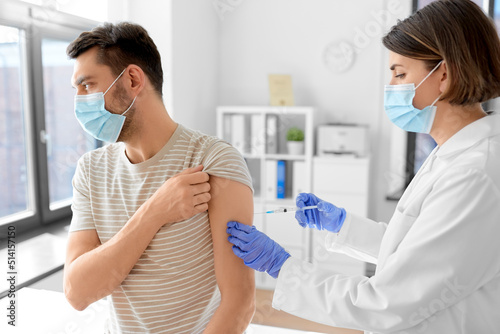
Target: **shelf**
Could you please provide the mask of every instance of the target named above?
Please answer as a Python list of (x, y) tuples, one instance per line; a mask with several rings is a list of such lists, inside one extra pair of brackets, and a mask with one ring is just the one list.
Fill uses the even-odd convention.
[(295, 204), (295, 198), (273, 199), (266, 198), (262, 197), (254, 197), (254, 202), (260, 203), (264, 203), (267, 207), (267, 205), (274, 206), (294, 206)]
[(220, 106), (216, 109), (219, 113), (232, 114), (230, 113), (247, 114), (260, 114), (258, 113), (274, 114), (281, 115), (279, 114), (290, 115), (294, 114), (301, 115), (311, 113), (313, 108), (309, 106)]
[[(295, 207), (295, 198), (298, 193), (311, 191), (313, 153), (314, 149), (313, 107), (238, 106), (223, 106), (217, 108), (217, 135), (233, 145), (242, 155), (245, 159), (252, 178), (252, 183), (254, 190), (254, 212), (259, 213), (284, 207)], [(276, 241), (286, 246), (288, 250), (300, 259), (307, 260), (311, 258), (311, 236), (310, 231), (302, 229), (298, 224), (294, 223), (294, 212), (279, 214), (255, 214), (253, 218), (253, 224)], [(287, 131), (292, 127), (298, 127), (304, 131), (304, 154), (288, 154)], [(266, 275), (258, 276), (257, 286), (262, 287), (273, 282)], [(280, 189), (280, 194), (283, 187), (286, 198), (276, 198)], [(284, 171), (282, 165), (277, 161), (285, 161)]]
[(240, 152), (245, 159), (262, 159), (265, 157), (262, 155), (250, 154), (246, 153), (242, 153)]
[(266, 159), (271, 160), (300, 160), (304, 161), (306, 160), (306, 156), (304, 155), (299, 155), (281, 154), (267, 154), (263, 157)]
[(259, 159), (274, 160), (301, 161), (305, 161), (307, 157), (304, 155), (300, 155), (280, 154), (271, 154), (259, 155), (247, 154), (243, 154), (244, 159)]

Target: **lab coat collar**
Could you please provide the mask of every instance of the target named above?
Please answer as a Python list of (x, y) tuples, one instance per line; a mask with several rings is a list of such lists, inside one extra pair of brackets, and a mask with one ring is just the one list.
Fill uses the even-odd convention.
[(487, 116), (480, 119), (468, 125), (459, 131), (444, 143), (441, 147), (437, 148), (436, 155), (441, 158), (446, 158), (454, 154), (462, 151), (471, 147), (483, 139), (500, 134), (500, 113), (496, 112), (492, 112)]

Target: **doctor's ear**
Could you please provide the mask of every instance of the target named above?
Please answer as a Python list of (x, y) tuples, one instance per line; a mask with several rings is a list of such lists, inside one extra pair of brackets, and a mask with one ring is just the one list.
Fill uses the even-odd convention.
[(440, 79), (440, 83), (439, 88), (441, 93), (443, 93), (448, 89), (448, 85), (449, 85), (447, 72), (448, 72), (447, 68), (447, 64), (444, 60), (437, 72), (441, 76)]
[(138, 95), (146, 85), (146, 76), (144, 72), (139, 66), (132, 64), (131, 66), (130, 64), (124, 74), (128, 80), (127, 80), (125, 85), (130, 89), (135, 92), (135, 95)]

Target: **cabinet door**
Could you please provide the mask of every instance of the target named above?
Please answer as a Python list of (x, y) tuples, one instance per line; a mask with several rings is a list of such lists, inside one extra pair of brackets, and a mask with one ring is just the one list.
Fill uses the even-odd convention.
[(314, 193), (323, 200), (328, 201), (351, 212), (364, 216), (367, 216), (368, 202), (368, 186), (369, 164), (367, 159), (349, 159), (315, 158), (313, 164), (313, 184), (312, 188)]
[[(328, 232), (313, 230), (312, 252), (313, 262), (325, 267), (331, 268), (332, 272), (342, 273), (348, 275), (364, 275), (366, 271), (366, 263), (342, 254), (327, 251), (325, 245), (325, 239)], [(351, 195), (347, 198), (344, 196), (338, 196), (320, 192), (316, 195), (324, 200), (340, 206), (339, 202), (344, 203), (341, 205), (349, 211), (349, 206), (356, 208), (362, 211), (366, 211), (361, 206), (364, 197), (357, 195)]]
[(351, 159), (314, 159), (313, 168), (313, 189), (317, 192), (321, 192), (347, 194), (366, 194), (368, 186), (368, 164), (365, 160)]
[(315, 190), (315, 195), (322, 199), (346, 210), (346, 211), (354, 213), (358, 215), (365, 216), (367, 215), (367, 206), (368, 204), (367, 195), (363, 194), (351, 194), (331, 193), (320, 191), (316, 192)]
[[(303, 229), (296, 220), (293, 213), (289, 213), (267, 214), (265, 218), (266, 230), (266, 234), (274, 240), (284, 247), (284, 248), (291, 247), (296, 250), (305, 249), (307, 248), (307, 242), (308, 230)], [(292, 253), (290, 254), (299, 258), (306, 259), (302, 256), (306, 254), (305, 250), (300, 252), (302, 254), (296, 254)]]
[[(318, 197), (350, 212), (365, 216), (367, 215), (368, 199), (368, 182), (369, 164), (367, 159), (354, 159), (316, 158), (313, 163), (313, 191)], [(313, 262), (329, 268), (334, 272), (350, 275), (364, 275), (366, 271), (366, 264), (363, 262), (338, 253), (328, 252), (325, 247), (324, 243), (327, 232), (314, 230), (313, 234), (312, 249)]]
[[(310, 244), (310, 230), (301, 227), (296, 220), (293, 212), (288, 213), (284, 213), (257, 215), (254, 219), (254, 225), (279, 244), (295, 258), (305, 260), (310, 260), (310, 254), (309, 250)], [(256, 273), (256, 284), (258, 288), (265, 289), (275, 289), (276, 280), (266, 274), (260, 273)], [(264, 204), (264, 210), (269, 210), (276, 209), (280, 205), (272, 204)], [(289, 203), (283, 206), (291, 206)], [(259, 225), (263, 225), (261, 229)]]
[[(255, 279), (256, 287), (262, 289), (269, 289), (271, 288), (268, 283), (267, 283), (269, 279), (267, 274), (255, 271)], [(265, 233), (264, 216), (265, 215), (259, 214), (254, 215), (253, 224), (257, 229)], [(264, 211), (264, 208), (261, 202), (255, 200), (254, 205), (254, 211), (259, 213)]]

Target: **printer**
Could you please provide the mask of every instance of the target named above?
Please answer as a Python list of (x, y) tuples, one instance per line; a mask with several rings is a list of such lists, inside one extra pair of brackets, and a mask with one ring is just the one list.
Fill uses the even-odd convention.
[(348, 124), (328, 124), (318, 126), (317, 133), (317, 156), (340, 155), (352, 155), (358, 157), (362, 157), (368, 155), (368, 128), (362, 125)]

